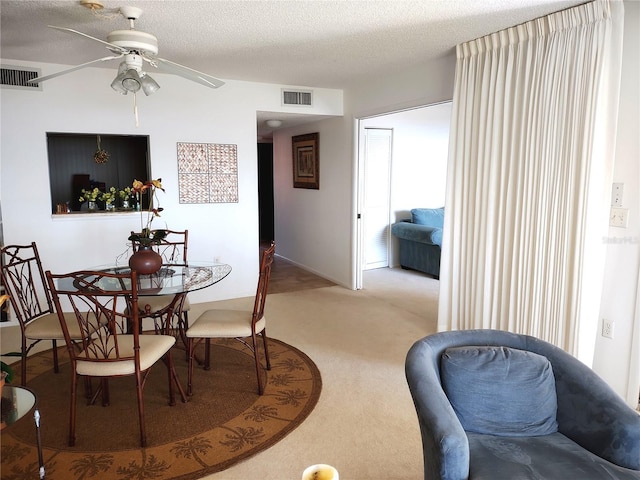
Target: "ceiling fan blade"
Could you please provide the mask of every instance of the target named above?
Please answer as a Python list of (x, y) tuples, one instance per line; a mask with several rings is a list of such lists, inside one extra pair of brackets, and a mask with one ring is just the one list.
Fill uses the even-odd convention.
[(112, 56), (105, 57), (81, 64), (71, 68), (46, 76), (35, 78), (27, 81), (29, 83), (37, 83), (70, 73), (77, 70), (84, 68), (97, 63), (120, 58), (125, 54), (121, 54)]
[(144, 58), (150, 63), (158, 68), (159, 70), (178, 75), (190, 80), (211, 88), (218, 88), (224, 85), (226, 82), (209, 75), (179, 64), (172, 62), (168, 60), (156, 57), (152, 57), (148, 59)]
[(89, 35), (70, 28), (60, 27), (49, 25), (49, 27), (58, 30), (68, 33), (79, 35), (97, 42), (101, 43), (106, 46), (110, 50), (115, 53), (120, 53), (124, 54), (129, 53), (129, 50), (114, 44), (110, 43)]

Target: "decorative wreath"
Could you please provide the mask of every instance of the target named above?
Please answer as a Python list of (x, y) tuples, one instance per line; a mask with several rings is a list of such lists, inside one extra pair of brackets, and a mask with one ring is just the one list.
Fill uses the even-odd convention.
[(99, 134), (97, 137), (97, 150), (94, 155), (94, 161), (98, 164), (102, 164), (107, 163), (108, 159), (109, 159), (109, 155), (106, 151), (101, 149), (101, 140)]

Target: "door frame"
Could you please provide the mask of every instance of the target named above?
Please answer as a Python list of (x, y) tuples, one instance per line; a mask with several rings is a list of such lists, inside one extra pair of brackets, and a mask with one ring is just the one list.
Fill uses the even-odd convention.
[[(378, 112), (371, 112), (359, 116), (355, 114), (353, 123), (354, 133), (353, 191), (352, 202), (353, 202), (352, 243), (352, 270), (353, 288), (358, 290), (363, 288), (363, 269), (364, 265), (363, 252), (363, 242), (364, 235), (362, 217), (363, 174), (364, 152), (363, 144), (364, 140), (364, 121), (393, 114), (445, 104), (454, 102), (452, 100), (443, 100), (424, 104), (412, 105), (404, 105)], [(390, 254), (393, 254), (391, 247)]]

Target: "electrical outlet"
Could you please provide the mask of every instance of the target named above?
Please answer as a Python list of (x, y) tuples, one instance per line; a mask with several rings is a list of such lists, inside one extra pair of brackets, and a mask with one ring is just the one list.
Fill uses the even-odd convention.
[(609, 225), (613, 227), (627, 228), (628, 213), (628, 209), (622, 208), (616, 208), (612, 207), (610, 211), (610, 221)]
[(613, 183), (612, 192), (611, 202), (611, 206), (617, 207), (621, 207), (622, 205), (623, 190), (624, 184), (622, 183)]
[(614, 322), (610, 320), (604, 319), (603, 318), (602, 325), (602, 336), (608, 338), (613, 339), (614, 333)]

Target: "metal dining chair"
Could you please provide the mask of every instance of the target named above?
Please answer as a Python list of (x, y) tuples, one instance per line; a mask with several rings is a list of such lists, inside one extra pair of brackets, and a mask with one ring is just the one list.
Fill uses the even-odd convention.
[[(75, 446), (76, 403), (78, 376), (101, 379), (100, 385), (89, 401), (93, 404), (100, 393), (108, 398), (108, 377), (134, 376), (135, 380), (141, 448), (147, 444), (144, 414), (143, 388), (151, 367), (162, 359), (168, 368), (169, 394), (169, 405), (175, 405), (174, 384), (178, 387), (183, 403), (187, 400), (174, 368), (171, 351), (176, 339), (169, 334), (142, 335), (138, 327), (139, 321), (137, 275), (135, 271), (123, 274), (94, 271), (81, 271), (57, 275), (47, 271), (46, 276), (57, 311), (67, 345), (70, 345), (70, 331), (73, 324), (81, 331), (81, 350), (67, 346), (71, 363), (71, 394), (68, 446)], [(72, 321), (62, 313), (61, 302), (62, 298), (70, 304), (74, 312)], [(130, 334), (125, 332), (129, 324), (133, 327)]]
[[(187, 265), (188, 239), (188, 230), (178, 231), (164, 229), (166, 235), (159, 244), (154, 244), (153, 249), (163, 257), (163, 266), (178, 265)], [(161, 295), (157, 296), (141, 296), (138, 300), (141, 318), (153, 318), (156, 329), (161, 328), (162, 320), (167, 309), (176, 298), (172, 295)], [(188, 313), (191, 307), (188, 297), (185, 295), (181, 304), (175, 305), (177, 308), (173, 315), (179, 324), (177, 326), (179, 331), (184, 331), (188, 326)], [(136, 242), (132, 242), (132, 246), (134, 253), (140, 245)], [(131, 231), (132, 235), (136, 232)]]
[[(269, 281), (275, 252), (275, 243), (272, 242), (271, 246), (262, 252), (257, 290), (252, 311), (217, 309), (210, 309), (201, 314), (186, 331), (186, 335), (188, 342), (188, 353), (189, 357), (187, 394), (192, 395), (192, 385), (195, 351), (197, 345), (205, 341), (205, 353), (204, 366), (205, 370), (210, 370), (210, 338), (234, 338), (238, 340), (253, 352), (258, 384), (258, 391), (261, 396), (264, 392), (264, 388), (259, 357), (257, 336), (262, 336), (267, 371), (271, 368), (268, 351), (266, 329), (266, 319), (264, 313)], [(247, 337), (251, 337), (251, 344), (246, 341)]]
[[(7, 245), (0, 250), (1, 258), (1, 266), (0, 271), (3, 284), (9, 296), (13, 311), (18, 321), (21, 331), (21, 385), (26, 386), (27, 358), (29, 353), (33, 347), (43, 340), (50, 340), (52, 344), (54, 371), (59, 373), (57, 342), (65, 340), (58, 316), (54, 308), (37, 247), (33, 241), (30, 245)], [(81, 338), (79, 329), (72, 327), (69, 332), (69, 337), (72, 342)]]

